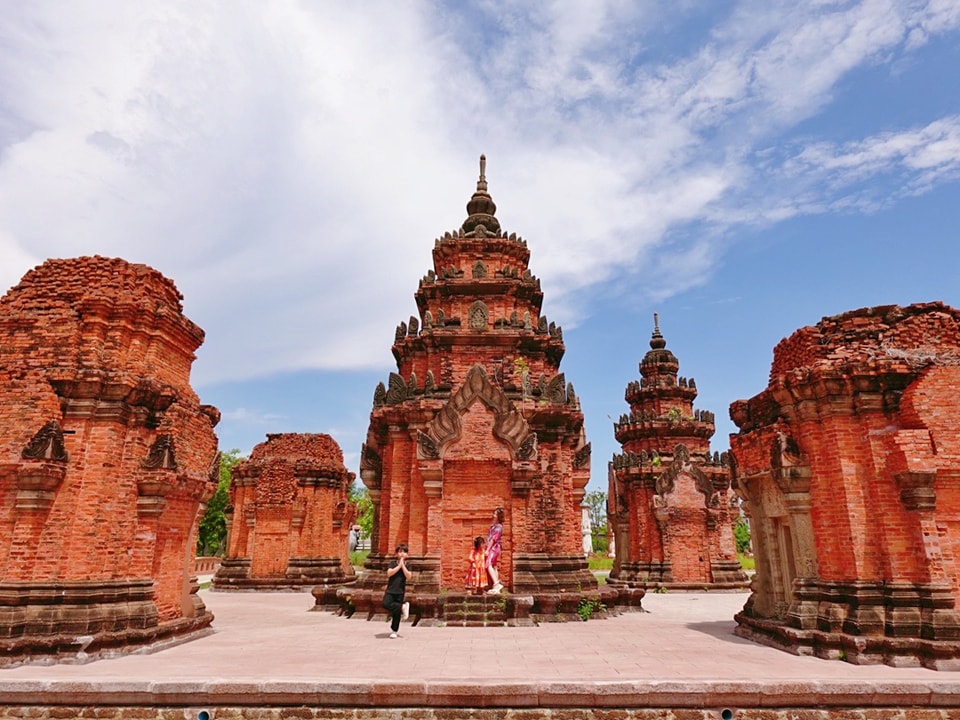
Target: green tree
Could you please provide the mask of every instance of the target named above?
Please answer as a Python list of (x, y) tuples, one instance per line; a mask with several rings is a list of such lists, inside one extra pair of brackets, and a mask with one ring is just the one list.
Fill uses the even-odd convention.
[(585, 500), (589, 507), (593, 552), (598, 553), (606, 553), (608, 548), (606, 506), (607, 508), (607, 494), (603, 491), (593, 491), (585, 494)]
[(355, 482), (351, 487), (349, 497), (350, 501), (356, 504), (358, 512), (358, 516), (356, 522), (362, 527), (362, 536), (366, 538), (371, 537), (373, 521), (373, 504), (367, 489), (364, 485)]
[(749, 551), (751, 546), (751, 538), (749, 526), (742, 517), (737, 522), (734, 528), (734, 532), (736, 544), (737, 553), (745, 553)]
[(603, 491), (593, 491), (586, 494), (584, 499), (589, 506), (591, 528), (595, 533), (599, 528), (605, 532), (607, 522), (607, 515), (606, 511), (607, 505), (607, 494)]
[(196, 551), (198, 556), (219, 556), (224, 553), (227, 530), (226, 525), (225, 510), (229, 502), (229, 490), (231, 478), (231, 468), (245, 458), (241, 456), (239, 449), (232, 449), (221, 453), (218, 486), (214, 496), (208, 501), (206, 512), (200, 522)]

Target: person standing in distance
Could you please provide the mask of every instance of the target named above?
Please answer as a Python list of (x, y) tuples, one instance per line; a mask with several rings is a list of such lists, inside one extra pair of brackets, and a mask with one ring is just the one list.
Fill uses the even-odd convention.
[(405, 563), (408, 557), (408, 549), (406, 544), (401, 543), (396, 546), (396, 559), (390, 562), (387, 572), (387, 587), (383, 598), (382, 605), (391, 615), (391, 639), (397, 638), (401, 619), (409, 618), (409, 602), (404, 601), (406, 582), (411, 576), (411, 572)]
[(504, 510), (498, 506), (492, 515), (494, 521), (489, 530), (486, 542), (486, 560), (488, 575), (494, 586), (486, 592), (493, 595), (500, 594), (503, 587), (499, 578), (498, 563), (501, 552), (501, 543), (503, 531)]

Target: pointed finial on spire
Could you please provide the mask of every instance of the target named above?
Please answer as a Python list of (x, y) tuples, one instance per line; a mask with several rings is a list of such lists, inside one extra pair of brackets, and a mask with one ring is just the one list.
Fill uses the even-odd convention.
[(651, 349), (661, 349), (666, 346), (666, 342), (661, 333), (659, 327), (659, 322), (658, 313), (654, 312), (654, 329), (650, 343)]
[(477, 192), (486, 194), (488, 187), (485, 175), (486, 165), (486, 159), (485, 155), (481, 154), (480, 159), (480, 173), (477, 185)]
[(499, 233), (500, 225), (495, 216), (496, 206), (488, 192), (488, 186), (486, 178), (486, 155), (480, 154), (480, 174), (477, 183), (477, 188), (467, 205), (468, 217), (461, 228), (468, 234), (472, 233), (478, 225), (483, 225), (488, 232)]

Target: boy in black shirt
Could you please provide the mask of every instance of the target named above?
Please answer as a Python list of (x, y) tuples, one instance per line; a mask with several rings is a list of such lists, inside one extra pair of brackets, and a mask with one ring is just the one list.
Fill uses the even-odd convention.
[(401, 543), (396, 546), (396, 559), (390, 562), (387, 572), (388, 583), (382, 602), (383, 607), (389, 611), (392, 617), (390, 638), (397, 638), (401, 619), (406, 619), (409, 615), (409, 603), (404, 601), (406, 582), (412, 575), (406, 564), (408, 556), (408, 549), (406, 544)]

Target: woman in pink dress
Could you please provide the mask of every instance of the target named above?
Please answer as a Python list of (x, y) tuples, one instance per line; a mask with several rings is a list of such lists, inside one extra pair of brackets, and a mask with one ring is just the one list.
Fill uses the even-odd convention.
[(490, 527), (486, 541), (486, 560), (487, 570), (493, 585), (487, 594), (499, 594), (503, 587), (499, 579), (498, 563), (501, 552), (501, 542), (503, 531), (503, 527), (504, 513), (503, 509), (498, 507), (493, 514), (494, 523)]
[(478, 536), (474, 539), (473, 548), (470, 554), (468, 562), (468, 571), (466, 581), (467, 590), (474, 594), (483, 594), (488, 582), (488, 575), (486, 565), (486, 561), (485, 542), (483, 536)]

